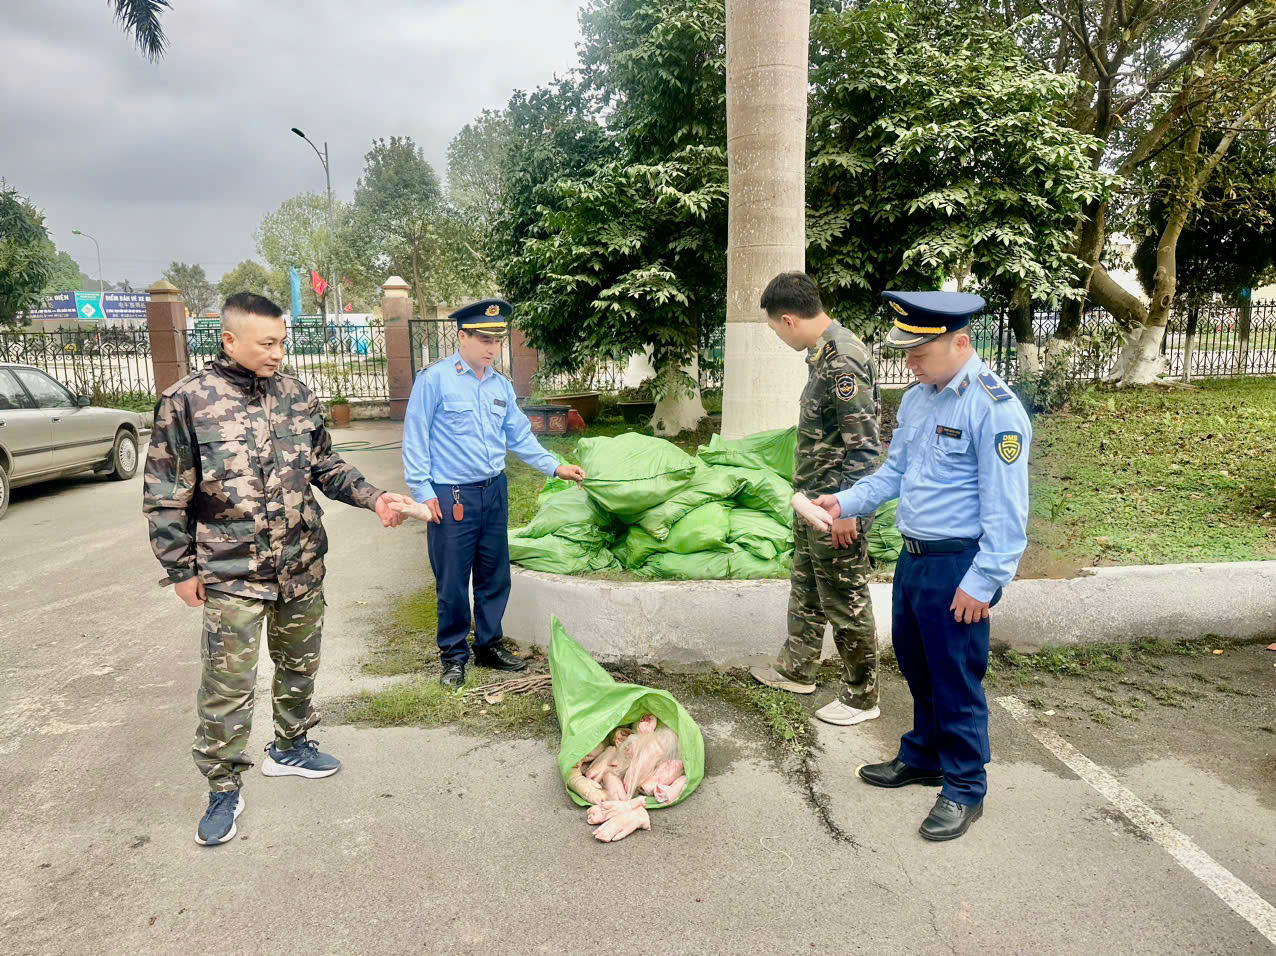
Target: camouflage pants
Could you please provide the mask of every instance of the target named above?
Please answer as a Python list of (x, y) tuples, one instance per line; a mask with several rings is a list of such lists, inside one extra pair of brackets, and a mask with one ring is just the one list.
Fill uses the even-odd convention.
[(197, 697), (198, 724), (193, 747), (193, 758), (214, 792), (238, 789), (241, 773), (253, 765), (244, 755), (251, 729), (262, 626), (265, 622), (270, 655), (275, 667), (272, 690), (276, 746), (286, 748), (319, 720), (311, 705), (314, 679), (319, 667), (324, 600), (320, 587), (295, 600), (264, 601), (209, 590), (203, 607), (202, 678)]
[(791, 681), (813, 683), (818, 670), (826, 625), (832, 624), (835, 645), (844, 664), (844, 686), (838, 698), (845, 704), (862, 710), (878, 705), (876, 628), (868, 585), (869, 567), (866, 536), (863, 529), (851, 548), (835, 549), (829, 532), (818, 532), (796, 518), (788, 619), (788, 638), (777, 659), (776, 670)]

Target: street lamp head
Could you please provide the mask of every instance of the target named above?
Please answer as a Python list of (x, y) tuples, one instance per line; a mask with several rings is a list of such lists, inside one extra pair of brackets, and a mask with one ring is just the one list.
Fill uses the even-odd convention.
[(294, 127), (291, 128), (291, 132), (304, 139), (306, 135), (298, 128)]
[(73, 229), (71, 234), (78, 235), (84, 235), (81, 231), (77, 229)]

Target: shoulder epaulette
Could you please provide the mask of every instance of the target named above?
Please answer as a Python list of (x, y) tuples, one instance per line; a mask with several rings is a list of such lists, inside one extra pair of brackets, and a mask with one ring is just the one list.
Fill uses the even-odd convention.
[(996, 402), (1002, 402), (1010, 399), (1013, 395), (992, 371), (985, 371), (978, 376), (979, 383), (991, 398)]
[(179, 392), (185, 387), (193, 382), (204, 374), (208, 367), (205, 367), (187, 374), (187, 375), (171, 385), (161, 393), (161, 397), (171, 397)]

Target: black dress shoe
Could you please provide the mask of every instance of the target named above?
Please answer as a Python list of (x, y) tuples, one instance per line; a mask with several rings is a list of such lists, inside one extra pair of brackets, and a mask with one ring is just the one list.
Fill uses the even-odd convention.
[(440, 682), (443, 686), (454, 689), (462, 687), (465, 680), (465, 663), (460, 661), (444, 662)]
[(887, 762), (860, 766), (857, 771), (860, 778), (872, 785), (885, 788), (896, 788), (912, 784), (921, 784), (940, 787), (945, 781), (942, 771), (924, 770), (910, 766), (896, 759)]
[(943, 841), (955, 839), (963, 835), (973, 822), (982, 816), (982, 801), (973, 805), (965, 805), (959, 804), (941, 795), (919, 829), (921, 836), (930, 841)]
[(474, 648), (474, 661), (476, 665), (492, 669), (504, 671), (521, 671), (527, 667), (527, 662), (511, 653), (501, 642), (497, 641), (485, 648)]

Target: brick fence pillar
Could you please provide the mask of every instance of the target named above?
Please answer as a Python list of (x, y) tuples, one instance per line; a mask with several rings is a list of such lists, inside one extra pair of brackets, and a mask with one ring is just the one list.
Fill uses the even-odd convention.
[(149, 290), (150, 298), (146, 308), (155, 389), (157, 396), (189, 373), (189, 363), (185, 307), (181, 298), (181, 290), (169, 282), (161, 279)]
[(383, 284), (382, 313), (384, 324), (390, 411), (390, 418), (400, 421), (404, 420), (413, 382), (410, 325), (413, 312), (413, 301), (410, 295), (410, 285), (399, 276), (392, 276)]
[(533, 391), (531, 381), (539, 366), (539, 353), (527, 345), (526, 337), (522, 330), (515, 326), (511, 335), (511, 358), (512, 364), (511, 375), (517, 398), (527, 398)]

